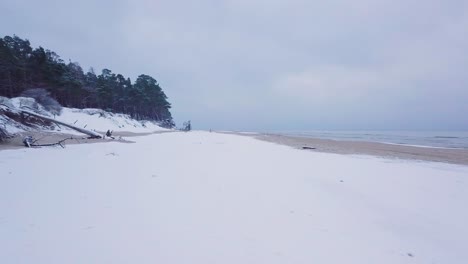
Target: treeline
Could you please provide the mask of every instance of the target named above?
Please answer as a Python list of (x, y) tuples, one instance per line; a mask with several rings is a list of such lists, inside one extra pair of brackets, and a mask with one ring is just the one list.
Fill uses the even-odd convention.
[(168, 126), (174, 125), (170, 111), (171, 106), (166, 95), (158, 83), (153, 77), (146, 75), (140, 75), (134, 83), (120, 74), (115, 74), (105, 68), (99, 76), (91, 69), (85, 73), (78, 63), (74, 62), (65, 63), (55, 52), (40, 47), (35, 49), (32, 48), (29, 41), (15, 36), (0, 38), (0, 96), (13, 97), (18, 96), (26, 90), (33, 88), (45, 88), (62, 106), (78, 108), (98, 108), (113, 112), (128, 114), (137, 119), (146, 119), (164, 122)]

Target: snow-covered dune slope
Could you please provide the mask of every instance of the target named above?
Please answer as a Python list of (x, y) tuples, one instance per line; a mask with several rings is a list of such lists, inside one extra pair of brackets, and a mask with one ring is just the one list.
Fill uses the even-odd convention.
[(65, 149), (49, 148), (0, 151), (0, 258), (3, 263), (192, 263), (254, 264), (295, 263), (390, 263), (440, 263), (463, 264), (468, 262), (468, 209), (468, 167), (433, 163), (423, 163), (319, 153), (294, 149), (241, 136), (201, 132), (161, 134), (135, 138), (136, 144), (107, 143), (69, 146)]
[[(17, 111), (24, 109), (46, 116), (55, 118), (56, 120), (71, 124), (78, 127), (101, 132), (106, 132), (107, 130), (139, 133), (143, 133), (167, 130), (169, 129), (160, 127), (157, 123), (149, 121), (141, 121), (133, 119), (129, 116), (124, 114), (116, 114), (104, 111), (100, 109), (85, 109), (63, 108), (61, 114), (56, 116), (45, 110), (43, 106), (39, 104), (32, 98), (19, 97), (10, 99), (4, 97), (0, 97), (0, 103), (4, 104), (2, 107), (8, 106), (9, 110)], [(47, 127), (41, 126), (27, 126), (0, 114), (0, 125), (8, 132), (12, 134), (25, 131), (43, 130), (75, 134), (81, 134), (69, 128), (57, 126), (53, 124)]]
[(119, 131), (133, 132), (137, 133), (142, 132), (150, 132), (168, 130), (157, 125), (156, 123), (148, 121), (140, 121), (130, 118), (130, 116), (122, 114), (115, 114), (98, 109), (85, 109), (63, 108), (61, 115), (57, 117), (57, 119), (74, 125), (80, 127), (104, 132), (108, 130)]

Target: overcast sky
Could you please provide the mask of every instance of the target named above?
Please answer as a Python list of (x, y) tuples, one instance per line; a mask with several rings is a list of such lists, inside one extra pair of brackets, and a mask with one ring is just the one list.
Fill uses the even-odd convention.
[(468, 130), (468, 0), (352, 0), (307, 1), (295, 0), (282, 1), (270, 0), (205, 0), (189, 1), (167, 0), (105, 0), (97, 1), (7, 0), (0, 2), (0, 35), (15, 35), (29, 39), (34, 47), (42, 46), (56, 52), (65, 60), (77, 61), (86, 70), (93, 66), (97, 73), (105, 67), (129, 77), (134, 81), (139, 74), (148, 74), (156, 78), (163, 88), (173, 106), (172, 113), (178, 125), (190, 118), (195, 129), (261, 130), (360, 129), (369, 130), (384, 129), (407, 130)]

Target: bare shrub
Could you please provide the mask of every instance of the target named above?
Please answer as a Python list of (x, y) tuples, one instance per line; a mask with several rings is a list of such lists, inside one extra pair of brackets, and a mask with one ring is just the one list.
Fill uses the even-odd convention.
[(44, 109), (55, 115), (59, 115), (62, 111), (62, 107), (55, 99), (51, 97), (49, 92), (46, 90), (42, 88), (33, 88), (25, 91), (20, 95), (24, 97), (29, 97), (33, 98), (40, 104), (44, 107)]
[(11, 136), (4, 130), (4, 129), (0, 127), (0, 142), (1, 142), (5, 140)]

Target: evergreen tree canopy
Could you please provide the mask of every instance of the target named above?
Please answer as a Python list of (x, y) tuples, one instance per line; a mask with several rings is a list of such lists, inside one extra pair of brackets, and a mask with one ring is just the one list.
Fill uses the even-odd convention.
[(108, 111), (128, 114), (137, 119), (146, 119), (158, 121), (163, 121), (167, 124), (173, 124), (172, 117), (170, 111), (171, 106), (167, 97), (158, 83), (153, 77), (146, 75), (140, 75), (133, 85), (130, 79), (115, 73), (108, 69), (104, 69), (100, 75), (96, 75), (92, 68), (86, 74), (77, 62), (66, 63), (54, 52), (41, 47), (33, 49), (28, 40), (24, 40), (16, 36), (6, 36), (0, 39), (0, 96), (13, 97), (19, 96), (26, 90), (33, 88), (42, 88), (47, 90), (62, 106), (80, 108), (100, 108)]

